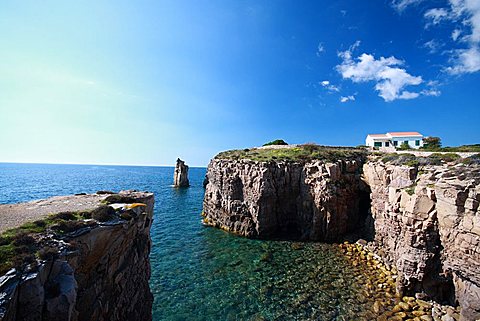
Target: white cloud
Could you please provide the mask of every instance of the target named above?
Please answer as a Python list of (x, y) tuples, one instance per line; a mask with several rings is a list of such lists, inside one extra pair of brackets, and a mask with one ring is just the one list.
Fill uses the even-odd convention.
[(317, 55), (318, 57), (321, 53), (325, 52), (325, 50), (324, 46), (322, 42), (320, 42), (317, 47)]
[(424, 89), (426, 90), (422, 90), (420, 93), (425, 96), (432, 96), (437, 97), (441, 95), (441, 92), (439, 90), (433, 89)]
[(478, 45), (467, 49), (460, 49), (456, 50), (452, 59), (453, 65), (447, 68), (446, 67), (446, 71), (452, 74), (474, 73), (480, 71), (480, 50)]
[(340, 97), (340, 101), (341, 103), (345, 103), (349, 101), (355, 101), (355, 96), (351, 95), (347, 96), (342, 96)]
[(320, 85), (325, 88), (330, 92), (339, 92), (340, 90), (340, 88), (339, 87), (332, 84), (327, 80), (325, 80), (320, 82)]
[[(451, 37), (454, 41), (460, 40), (462, 43), (466, 44), (466, 48), (460, 48), (452, 50), (450, 59), (451, 65), (445, 69), (448, 73), (455, 74), (472, 73), (480, 71), (480, 0), (449, 0), (449, 8), (434, 8), (427, 11), (424, 16), (431, 21), (430, 24), (437, 24), (442, 20), (449, 20), (456, 24), (455, 28), (452, 32)], [(460, 34), (464, 34), (464, 36), (460, 38)]]
[(351, 55), (354, 50), (360, 46), (361, 43), (358, 39), (354, 44), (350, 46), (348, 50), (341, 52), (338, 53), (338, 56), (344, 59), (344, 60), (351, 59)]
[(452, 31), (451, 37), (453, 41), (457, 41), (457, 40), (461, 33), (461, 30), (460, 29), (456, 29)]
[[(411, 76), (405, 69), (398, 67), (403, 65), (403, 61), (399, 60), (392, 56), (387, 58), (381, 57), (377, 59), (372, 55), (364, 53), (355, 59), (352, 59), (352, 51), (350, 49), (344, 52), (340, 52), (339, 55), (343, 60), (341, 64), (336, 66), (337, 71), (346, 79), (350, 79), (355, 83), (372, 81), (376, 81), (375, 89), (379, 92), (379, 96), (388, 102), (398, 99), (412, 99), (418, 97), (420, 93), (411, 92), (403, 89), (408, 86), (421, 84), (423, 81), (420, 76)], [(350, 48), (357, 48), (357, 43)]]
[(424, 47), (430, 50), (428, 51), (433, 54), (437, 52), (443, 45), (443, 44), (438, 41), (434, 39), (433, 39), (424, 43), (423, 47)]
[[(431, 24), (435, 24), (433, 25), (439, 24), (442, 20), (447, 19), (448, 19), (450, 15), (448, 11), (446, 9), (442, 8), (435, 8), (428, 10), (423, 16), (427, 19), (431, 19)], [(428, 28), (429, 24), (427, 24)]]
[(397, 12), (401, 13), (408, 7), (412, 5), (415, 5), (423, 1), (424, 0), (393, 0), (392, 2), (392, 6)]

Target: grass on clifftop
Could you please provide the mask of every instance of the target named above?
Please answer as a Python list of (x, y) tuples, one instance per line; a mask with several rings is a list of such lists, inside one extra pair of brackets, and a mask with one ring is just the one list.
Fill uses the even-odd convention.
[(85, 211), (79, 212), (62, 212), (51, 215), (44, 219), (26, 223), (16, 228), (10, 229), (0, 234), (0, 276), (13, 267), (21, 269), (23, 265), (35, 262), (35, 257), (41, 257), (42, 250), (37, 242), (38, 236), (49, 228), (55, 233), (60, 235), (71, 232), (83, 227), (90, 226), (96, 223), (82, 221), (89, 212)]
[(440, 154), (442, 153), (434, 153), (428, 156), (424, 157), (417, 157), (412, 154), (400, 154), (393, 153), (384, 155), (380, 160), (384, 163), (389, 163), (395, 165), (402, 165), (414, 167), (416, 166), (433, 165), (440, 165), (448, 163), (459, 164), (457, 163), (462, 163), (466, 165), (476, 164), (480, 164), (480, 154), (475, 154), (469, 157), (465, 158), (461, 158), (458, 154), (452, 153)]
[(476, 152), (480, 153), (480, 144), (473, 144), (471, 145), (464, 145), (453, 147), (443, 147), (435, 149), (421, 148), (420, 150), (426, 151), (441, 152), (449, 152), (453, 153), (458, 152)]
[(330, 162), (334, 162), (340, 159), (358, 158), (359, 157), (364, 158), (368, 153), (363, 149), (343, 147), (334, 147), (322, 146), (314, 144), (305, 144), (281, 148), (276, 148), (258, 149), (258, 148), (239, 150), (232, 150), (219, 153), (215, 158), (218, 159), (222, 159), (239, 160), (244, 159), (263, 162), (276, 161), (303, 162), (313, 160), (321, 160)]

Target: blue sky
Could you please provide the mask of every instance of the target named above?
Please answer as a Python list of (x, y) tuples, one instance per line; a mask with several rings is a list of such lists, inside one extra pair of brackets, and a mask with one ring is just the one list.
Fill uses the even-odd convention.
[(444, 145), (480, 143), (480, 0), (424, 1), (420, 0), (370, 1), (297, 1), (78, 1), (15, 1), (3, 0), (0, 8), (0, 162), (23, 162), (167, 165), (181, 157), (194, 166), (205, 166), (218, 151), (256, 146), (280, 137), (291, 143), (314, 142), (327, 145), (362, 145), (366, 134), (393, 131), (419, 131), (426, 135), (441, 136)]

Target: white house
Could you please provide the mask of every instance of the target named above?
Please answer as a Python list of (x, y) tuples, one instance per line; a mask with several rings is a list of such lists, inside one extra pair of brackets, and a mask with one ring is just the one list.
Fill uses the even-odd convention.
[(417, 132), (389, 132), (385, 134), (371, 134), (367, 135), (366, 140), (366, 145), (372, 147), (384, 148), (399, 147), (402, 143), (407, 142), (410, 147), (414, 149), (418, 149), (423, 146), (423, 135)]

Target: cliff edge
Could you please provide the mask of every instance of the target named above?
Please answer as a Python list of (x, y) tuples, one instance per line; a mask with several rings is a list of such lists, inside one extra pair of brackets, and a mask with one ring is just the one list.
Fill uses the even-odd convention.
[(434, 155), (427, 157), (416, 157), (412, 155), (367, 154), (353, 149), (335, 149), (304, 145), (286, 148), (238, 150), (221, 153), (209, 163), (203, 213), (203, 223), (253, 238), (282, 238), (327, 241), (340, 241), (352, 233), (369, 239), (368, 245), (389, 264), (398, 270), (397, 289), (400, 294), (435, 300), (443, 304), (461, 305), (461, 320), (475, 320), (480, 318), (480, 218), (478, 210), (480, 199), (480, 164), (478, 155), (465, 159), (450, 155)]
[(104, 193), (88, 195), (65, 196), (27, 203), (0, 206), (0, 212), (2, 216), (21, 213), (27, 222), (12, 229), (4, 230), (0, 237), (0, 245), (2, 258), (0, 284), (0, 321), (24, 320), (75, 321), (100, 320), (151, 320), (152, 295), (149, 289), (150, 268), (149, 257), (151, 242), (149, 233), (153, 215), (154, 197), (152, 193), (131, 191), (123, 191), (117, 194)]

